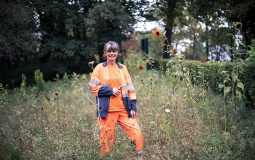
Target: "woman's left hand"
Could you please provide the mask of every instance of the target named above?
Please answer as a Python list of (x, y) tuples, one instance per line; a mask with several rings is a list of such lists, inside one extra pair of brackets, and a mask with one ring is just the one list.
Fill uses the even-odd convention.
[(132, 118), (135, 118), (136, 116), (136, 112), (132, 110), (131, 110), (130, 114)]

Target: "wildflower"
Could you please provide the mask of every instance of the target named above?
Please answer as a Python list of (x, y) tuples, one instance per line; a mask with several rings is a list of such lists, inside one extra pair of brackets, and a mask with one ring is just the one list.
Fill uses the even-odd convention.
[(139, 50), (136, 50), (136, 52), (139, 52)]
[(182, 60), (180, 60), (180, 63), (182, 63)]
[(144, 62), (144, 65), (146, 65), (146, 62)]
[(177, 54), (178, 50), (176, 49), (174, 49), (173, 52), (175, 54)]
[(134, 47), (131, 45), (128, 47), (131, 49)]
[(158, 62), (161, 63), (161, 61)]
[(43, 94), (42, 90), (41, 92), (40, 90), (40, 94)]
[(241, 22), (237, 22), (235, 25), (235, 29), (241, 29), (242, 25), (242, 23)]
[(125, 51), (128, 52), (128, 50)]
[(155, 29), (153, 33), (153, 34), (155, 37), (156, 38), (160, 38), (161, 33), (160, 32), (159, 30)]
[(169, 109), (165, 109), (165, 112), (170, 112), (170, 110)]
[(153, 79), (153, 77), (148, 78), (152, 81)]
[(120, 56), (123, 54), (119, 53), (119, 57)]
[(226, 76), (226, 71), (223, 71), (221, 72), (222, 76)]
[(179, 55), (180, 58), (186, 57), (184, 55), (180, 54)]
[(77, 77), (80, 77), (82, 75), (78, 74), (77, 73)]
[(94, 54), (94, 57), (97, 58), (99, 57), (98, 54)]
[(24, 86), (24, 83), (21, 83), (21, 86)]
[(57, 96), (60, 94), (57, 92), (55, 92), (54, 95)]
[(2, 87), (2, 84), (0, 82), (0, 87)]
[(4, 87), (2, 87), (2, 90), (4, 90)]
[(154, 59), (151, 57), (150, 56), (149, 61), (152, 61)]
[(59, 78), (59, 74), (56, 74), (56, 77)]
[(143, 70), (143, 66), (140, 65), (139, 68), (140, 71)]

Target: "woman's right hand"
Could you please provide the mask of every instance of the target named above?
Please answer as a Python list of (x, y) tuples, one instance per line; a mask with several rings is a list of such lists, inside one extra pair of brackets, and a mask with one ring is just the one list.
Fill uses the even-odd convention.
[(120, 90), (119, 90), (115, 88), (113, 88), (113, 94), (114, 96), (118, 96), (120, 94)]

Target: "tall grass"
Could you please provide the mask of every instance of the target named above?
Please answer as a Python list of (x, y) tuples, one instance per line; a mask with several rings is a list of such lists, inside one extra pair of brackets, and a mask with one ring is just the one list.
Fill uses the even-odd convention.
[[(247, 112), (239, 108), (236, 118), (236, 127), (235, 146), (230, 147), (230, 126), (225, 130), (225, 120), (230, 123), (231, 104), (226, 104), (226, 110), (227, 116), (224, 115), (224, 101), (221, 96), (214, 95), (209, 89), (204, 94), (200, 94), (205, 89), (198, 87), (191, 86), (187, 91), (180, 81), (179, 85), (172, 86), (174, 79), (166, 75), (162, 75), (156, 71), (147, 71), (143, 70), (137, 74), (133, 74), (132, 80), (137, 93), (137, 103), (138, 113), (137, 118), (139, 125), (142, 130), (144, 139), (143, 159), (225, 159), (236, 158), (247, 159), (254, 158), (255, 137), (254, 111)], [(90, 91), (88, 84), (89, 78), (85, 79), (80, 79), (76, 77), (63, 83), (60, 81), (46, 83), (48, 90), (36, 96), (36, 87), (25, 88), (26, 92), (25, 96), (21, 89), (17, 88), (12, 91), (7, 91), (4, 99), (6, 103), (1, 106), (0, 124), (0, 159), (11, 159), (10, 157), (17, 156), (22, 159), (100, 159), (99, 130), (98, 120), (96, 117), (95, 97)], [(118, 125), (116, 129), (113, 159), (136, 159), (132, 152), (132, 148), (125, 132)], [(191, 99), (183, 95), (184, 92), (191, 95)]]

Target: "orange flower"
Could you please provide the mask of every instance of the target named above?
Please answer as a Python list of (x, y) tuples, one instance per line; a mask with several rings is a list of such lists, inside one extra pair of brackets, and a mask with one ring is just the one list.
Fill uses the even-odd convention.
[(94, 54), (94, 57), (97, 58), (99, 57), (98, 54)]
[(154, 59), (151, 57), (150, 56), (149, 61), (152, 61)]
[(128, 50), (125, 51), (128, 52)]
[(144, 62), (144, 65), (146, 65), (146, 62)]
[(138, 52), (139, 52), (139, 50), (135, 50)]
[(143, 66), (140, 65), (139, 68), (140, 71), (143, 70)]
[(158, 62), (161, 63), (161, 61)]
[(153, 33), (153, 34), (155, 37), (156, 38), (160, 38), (161, 33), (160, 32), (159, 30), (155, 29)]
[(77, 73), (77, 77), (80, 77), (82, 75), (78, 74)]
[(173, 52), (175, 54), (179, 51), (176, 49), (174, 49)]
[(120, 56), (123, 54), (119, 53), (119, 57)]
[(131, 45), (128, 47), (131, 49), (134, 47)]

